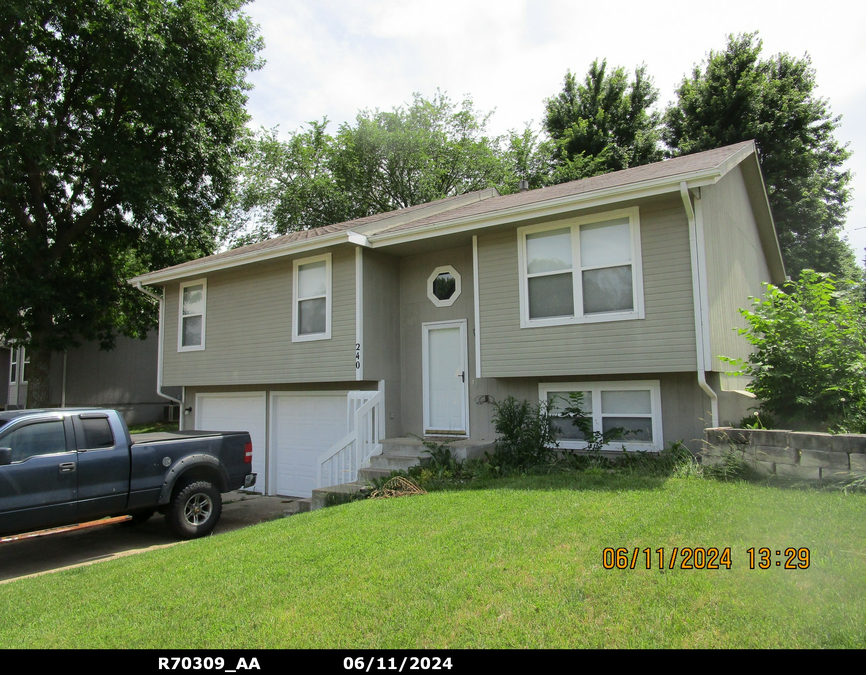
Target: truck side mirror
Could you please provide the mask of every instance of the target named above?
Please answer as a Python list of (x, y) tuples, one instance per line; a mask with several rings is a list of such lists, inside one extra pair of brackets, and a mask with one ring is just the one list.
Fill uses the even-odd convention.
[(2, 447), (0, 450), (0, 466), (7, 465), (11, 464), (12, 460), (12, 449), (8, 447)]

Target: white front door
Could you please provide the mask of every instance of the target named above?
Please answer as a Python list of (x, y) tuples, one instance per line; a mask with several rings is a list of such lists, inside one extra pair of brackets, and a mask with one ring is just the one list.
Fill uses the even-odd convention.
[(424, 420), (424, 433), (428, 435), (468, 435), (468, 399), (467, 324), (465, 320), (422, 324)]

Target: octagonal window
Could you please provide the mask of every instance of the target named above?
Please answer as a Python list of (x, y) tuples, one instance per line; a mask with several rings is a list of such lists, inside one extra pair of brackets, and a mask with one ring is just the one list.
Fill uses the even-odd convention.
[(428, 279), (427, 284), (427, 294), (432, 303), (439, 307), (450, 306), (459, 297), (461, 290), (461, 277), (452, 266), (442, 266), (435, 269)]

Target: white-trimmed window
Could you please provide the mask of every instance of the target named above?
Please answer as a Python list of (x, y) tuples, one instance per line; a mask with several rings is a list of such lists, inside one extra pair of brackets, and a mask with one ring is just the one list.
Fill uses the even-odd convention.
[(180, 296), (178, 336), (178, 351), (205, 350), (206, 307), (207, 283), (204, 279), (184, 283), (180, 285)]
[(30, 357), (27, 355), (25, 347), (20, 347), (20, 381), (23, 385), (27, 383), (27, 372), (26, 374), (27, 367), (30, 363)]
[(462, 286), (462, 282), (461, 275), (450, 265), (437, 267), (429, 277), (427, 283), (427, 295), (431, 302), (438, 307), (442, 307), (451, 306), (461, 294)]
[(518, 229), (518, 254), (521, 280), (520, 291), (521, 327), (531, 327), (644, 318), (640, 240), (639, 208), (635, 207), (606, 213), (570, 219), (553, 224), (529, 226)]
[(294, 261), (293, 272), (293, 341), (302, 341), (331, 339), (331, 253)]
[(539, 383), (539, 398), (550, 406), (554, 425), (559, 432), (557, 436), (561, 447), (569, 449), (580, 449), (586, 445), (584, 436), (573, 423), (572, 418), (562, 415), (563, 410), (571, 404), (570, 393), (577, 392), (582, 393), (581, 408), (592, 420), (592, 431), (603, 433), (616, 429), (622, 429), (622, 438), (609, 442), (609, 449), (616, 450), (624, 446), (629, 450), (661, 450), (663, 446), (660, 385), (658, 380), (634, 381), (547, 383)]
[(18, 347), (14, 346), (10, 346), (10, 371), (9, 369), (10, 384), (16, 384), (18, 381), (19, 353)]

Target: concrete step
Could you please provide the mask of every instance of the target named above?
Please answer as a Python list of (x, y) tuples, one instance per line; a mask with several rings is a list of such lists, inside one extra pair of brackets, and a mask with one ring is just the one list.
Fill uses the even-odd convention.
[(376, 455), (370, 458), (370, 463), (372, 468), (377, 468), (393, 470), (407, 470), (412, 467), (419, 465), (425, 458), (413, 455), (383, 454), (381, 455)]
[(390, 477), (394, 469), (368, 467), (360, 469), (358, 473), (358, 481), (365, 484), (375, 479)]
[(310, 501), (310, 510), (317, 510), (325, 507), (350, 501), (352, 497), (366, 487), (365, 482), (357, 482), (349, 483), (322, 488), (318, 488), (314, 489)]
[[(483, 457), (485, 452), (493, 453), (494, 447), (494, 441), (475, 441), (458, 437), (430, 437), (423, 440), (435, 443), (446, 443), (455, 457), (459, 460), (473, 459)], [(429, 458), (430, 454), (420, 438), (413, 437), (401, 437), (381, 440), (384, 455), (394, 455), (406, 457), (413, 456), (423, 459)]]

